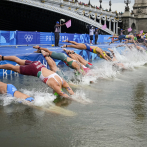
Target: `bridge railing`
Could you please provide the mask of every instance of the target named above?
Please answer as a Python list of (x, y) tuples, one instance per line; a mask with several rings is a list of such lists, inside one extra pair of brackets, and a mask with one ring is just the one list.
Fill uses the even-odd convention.
[[(77, 11), (72, 11), (68, 10), (68, 6), (67, 8), (66, 6), (67, 9), (63, 8), (66, 7), (64, 5), (62, 9), (61, 4), (59, 8), (59, 5), (55, 4), (55, 2), (54, 0), (54, 4), (48, 3), (49, 2), (43, 3), (39, 2), (41, 1), (35, 0), (21, 0), (23, 1), (17, 0), (8, 0), (11, 1), (21, 3), (27, 4), (33, 6), (37, 7), (51, 11), (59, 13), (76, 19), (82, 21), (86, 23), (94, 26), (97, 27), (101, 28), (102, 27), (101, 20), (102, 20), (104, 19), (100, 16), (101, 17), (96, 17), (103, 14), (100, 12), (101, 13), (96, 13), (91, 11), (87, 11), (85, 10), (84, 14), (83, 12), (82, 10), (82, 12), (83, 14), (80, 14), (79, 15), (78, 10), (81, 10), (83, 9), (76, 9)], [(111, 25), (110, 21), (113, 20), (113, 30), (116, 30), (116, 32), (117, 34), (117, 29), (115, 28), (118, 28), (114, 26), (118, 26), (117, 22), (115, 22), (115, 19), (112, 15), (111, 18), (109, 22), (109, 28), (105, 29), (104, 31), (111, 35), (115, 34), (115, 31), (112, 31), (111, 30)], [(100, 20), (100, 22), (98, 22), (97, 23), (96, 18)], [(90, 19), (92, 18), (88, 16), (90, 15), (95, 19)], [(106, 20), (103, 21), (105, 21), (104, 23), (106, 24)], [(101, 11), (103, 10), (99, 10), (97, 11)]]
[[(92, 11), (95, 13), (99, 13), (99, 12), (103, 14), (111, 16), (116, 17), (116, 13), (110, 12), (108, 12), (104, 10), (97, 9), (96, 7), (92, 7), (88, 5), (79, 4), (78, 2), (72, 2), (68, 1), (64, 0), (66, 1), (62, 0), (42, 0), (42, 2), (55, 3), (57, 4), (58, 2), (59, 6), (61, 4), (65, 6), (71, 7), (75, 7), (81, 9), (81, 10)], [(39, 0), (31, 0), (34, 1), (41, 1)]]

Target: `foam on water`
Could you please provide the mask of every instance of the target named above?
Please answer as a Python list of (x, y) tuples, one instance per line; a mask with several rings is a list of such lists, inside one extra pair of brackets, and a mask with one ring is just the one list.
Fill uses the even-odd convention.
[[(31, 91), (24, 89), (19, 90), (23, 93), (24, 93), (34, 98), (34, 101), (32, 103), (33, 105), (41, 107), (51, 106), (54, 105), (53, 102), (56, 97), (54, 95), (50, 93), (46, 93), (42, 91), (43, 92), (34, 90)], [(8, 96), (5, 94), (3, 95), (0, 96), (0, 100), (2, 101), (1, 105), (6, 106), (11, 104), (12, 103), (20, 103), (20, 101), (24, 101), (10, 96)]]
[(0, 97), (1, 102), (0, 105), (6, 106), (11, 104), (11, 103), (16, 101), (16, 98), (9, 96), (5, 95), (7, 94), (2, 94)]
[[(75, 84), (82, 85), (89, 85), (90, 81), (97, 82), (97, 79), (116, 79), (117, 77), (117, 75), (121, 74), (121, 67), (117, 68), (114, 68), (113, 66), (114, 62), (108, 62), (102, 59), (103, 60), (98, 60), (98, 61), (94, 63), (95, 69), (92, 69), (87, 75), (83, 77), (79, 76), (78, 79), (78, 83), (74, 82)], [(147, 64), (147, 56), (146, 52), (143, 53), (134, 48), (131, 50), (127, 48), (124, 50), (123, 51), (118, 49), (119, 48), (112, 48), (118, 61), (124, 64), (125, 69), (132, 70), (133, 70), (137, 67), (143, 66), (146, 62)], [(33, 103), (36, 106), (45, 107), (54, 105), (54, 103), (53, 102), (56, 97), (51, 93), (48, 93), (47, 90), (49, 88), (44, 88), (46, 89), (35, 89), (30, 91), (26, 89), (21, 89), (20, 91), (28, 95), (29, 95), (35, 99)], [(82, 103), (91, 103), (90, 99), (86, 97), (86, 94), (80, 89), (79, 91), (78, 89), (72, 97), (75, 101)], [(2, 95), (1, 97), (0, 95), (0, 100), (2, 100), (2, 105), (4, 106), (8, 105), (12, 103), (17, 103), (21, 100), (19, 100), (15, 98), (6, 96), (7, 95)], [(67, 72), (64, 73), (68, 76), (68, 77), (73, 78), (73, 71), (68, 70)]]
[[(114, 67), (112, 62), (108, 62), (102, 59), (103, 60), (98, 60), (98, 61), (94, 63), (95, 69), (91, 70), (87, 75), (81, 78), (82, 79), (79, 84), (89, 84), (90, 82), (91, 81), (96, 82), (97, 79), (102, 78), (109, 79), (118, 77), (116, 76), (120, 74), (121, 74), (121, 70), (123, 69), (121, 66), (116, 68)], [(147, 62), (147, 56), (146, 52), (140, 52), (135, 48), (134, 47), (131, 51), (129, 48), (127, 48), (122, 51), (121, 49), (119, 52), (119, 49), (114, 47), (115, 48), (112, 48), (118, 61), (121, 63), (123, 63), (125, 69), (129, 70), (133, 70), (137, 67), (139, 67), (145, 65)]]
[(92, 103), (92, 101), (88, 98), (87, 97), (85, 93), (84, 94), (83, 90), (77, 90), (73, 96), (71, 96), (75, 101), (85, 104)]

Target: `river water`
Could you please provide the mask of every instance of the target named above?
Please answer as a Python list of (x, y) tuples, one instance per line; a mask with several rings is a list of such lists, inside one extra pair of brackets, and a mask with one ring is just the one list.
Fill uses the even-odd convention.
[[(97, 68), (93, 71), (93, 75), (91, 74), (82, 80), (79, 84), (79, 88), (72, 88), (76, 94), (76, 99), (80, 98), (79, 102), (62, 100), (57, 103), (61, 107), (75, 112), (77, 115), (70, 117), (52, 113), (48, 113), (16, 102), (13, 98), (8, 98), (4, 95), (0, 95), (0, 147), (50, 147), (122, 147), (126, 146), (131, 147), (147, 147), (147, 71), (147, 65), (144, 64), (147, 62), (147, 55), (134, 51), (134, 52), (127, 50), (120, 54), (114, 47), (114, 49), (117, 57), (124, 65), (127, 70), (116, 69), (112, 68), (112, 64), (101, 60), (94, 63)], [(55, 97), (51, 93), (51, 89), (46, 87), (40, 80), (34, 77), (22, 76), (21, 75), (17, 76), (13, 75), (1, 79), (2, 82), (14, 84), (18, 89), (20, 91), (35, 97), (34, 105), (38, 105), (42, 106), (51, 104)], [(91, 85), (88, 84), (92, 79), (95, 83)]]

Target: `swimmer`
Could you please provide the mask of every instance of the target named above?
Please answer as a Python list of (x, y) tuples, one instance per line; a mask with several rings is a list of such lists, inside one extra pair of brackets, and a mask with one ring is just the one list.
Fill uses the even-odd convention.
[(15, 97), (21, 99), (21, 100), (25, 100), (30, 102), (34, 101), (34, 98), (31, 97), (18, 91), (17, 91), (16, 87), (11, 84), (6, 84), (2, 82), (0, 82), (0, 94), (7, 94), (9, 96)]
[(108, 40), (112, 38), (118, 38), (109, 43), (109, 46), (112, 42), (113, 43), (116, 41), (120, 40), (121, 41), (123, 39), (127, 41), (127, 39), (131, 39), (136, 46), (137, 37), (136, 37), (132, 35), (122, 35), (118, 36), (113, 36), (108, 38)]
[(52, 51), (51, 51), (46, 48), (44, 48), (37, 46), (32, 47), (39, 50), (43, 50), (48, 53), (46, 56), (50, 56), (52, 58), (63, 61), (66, 65), (73, 69), (74, 69), (80, 73), (80, 74), (85, 75), (84, 69), (83, 68), (80, 63), (75, 60), (71, 59), (72, 58), (67, 57), (67, 55), (63, 53), (59, 53)]
[(73, 95), (74, 93), (66, 81), (62, 79), (59, 75), (52, 71), (47, 69), (41, 62), (37, 61), (22, 60), (17, 57), (13, 56), (1, 56), (0, 54), (0, 61), (4, 60), (8, 60), (13, 61), (20, 65), (21, 66), (16, 66), (9, 64), (0, 65), (0, 69), (4, 69), (11, 70), (15, 72), (17, 72), (24, 75), (30, 76), (34, 76), (39, 78), (46, 84), (51, 88), (53, 89), (53, 92), (55, 96), (59, 95), (66, 98), (73, 99), (66, 94), (62, 91), (62, 88), (64, 88), (71, 94), (69, 95)]
[(96, 54), (102, 58), (108, 61), (109, 59), (111, 62), (111, 58), (110, 58), (106, 55), (102, 49), (96, 46), (90, 46), (86, 44), (80, 43), (78, 43), (74, 41), (65, 40), (64, 42), (72, 43), (72, 45), (63, 45), (62, 48), (64, 48), (69, 47), (78, 49), (82, 50), (86, 50), (92, 52)]
[(78, 54), (77, 54), (73, 51), (68, 50), (64, 49), (62, 50), (64, 51), (68, 54), (69, 51), (71, 56), (71, 53), (73, 55), (77, 58), (79, 62), (88, 68), (93, 69), (94, 68), (92, 64), (87, 61), (81, 56)]
[(143, 52), (146, 50), (142, 47), (133, 45), (128, 48), (132, 49), (133, 47), (136, 48), (138, 51)]
[(144, 48), (133, 44), (129, 45), (125, 44), (127, 45), (120, 45), (123, 46), (127, 47), (132, 50), (134, 48), (135, 48), (139, 51), (143, 51), (142, 52), (146, 50)]
[[(118, 61), (116, 58), (116, 57), (113, 50), (110, 48), (107, 49), (111, 52), (111, 54), (108, 52), (105, 53), (109, 56), (110, 56), (110, 57), (114, 63), (115, 61), (116, 63), (113, 64), (113, 66), (117, 66), (122, 68), (125, 69), (124, 64), (119, 62)], [(116, 61), (117, 61), (117, 62), (116, 62)]]
[(61, 77), (67, 81), (65, 82), (69, 82), (69, 78), (66, 76), (64, 74), (56, 65), (55, 61), (49, 56), (48, 57), (48, 53), (43, 50), (38, 50), (34, 52), (38, 53), (42, 53), (42, 54), (46, 60), (50, 68), (50, 70), (56, 73)]
[(67, 54), (69, 56), (73, 59), (79, 62), (79, 64), (80, 62), (86, 74), (89, 70), (91, 69), (87, 67), (82, 63), (81, 63), (77, 56), (76, 56), (74, 51), (70, 51), (70, 50), (63, 49)]

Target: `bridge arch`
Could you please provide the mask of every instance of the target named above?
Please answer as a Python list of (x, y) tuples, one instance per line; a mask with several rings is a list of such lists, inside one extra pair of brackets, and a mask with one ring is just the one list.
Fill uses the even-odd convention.
[[(114, 35), (112, 34), (117, 33), (117, 26), (118, 21), (115, 21), (115, 14), (110, 13), (100, 10), (92, 9), (91, 7), (89, 8), (83, 7), (85, 6), (79, 6), (76, 2), (73, 7), (72, 5), (71, 7), (70, 2), (66, 3), (62, 1), (64, 0), (55, 0), (57, 1), (49, 0), (45, 0), (44, 3), (41, 3), (40, 0), (21, 0), (23, 1), (17, 0), (6, 0), (8, 1), (18, 3), (23, 5), (24, 6), (26, 5), (34, 7), (34, 9), (37, 8), (43, 16), (42, 16), (41, 20), (43, 20), (42, 18), (46, 19), (46, 27), (48, 25), (47, 21), (49, 21), (49, 17), (48, 19), (45, 18), (48, 18), (45, 16), (50, 15), (46, 13), (49, 13), (53, 16), (58, 14), (58, 16), (62, 17), (62, 16), (68, 19), (72, 18), (75, 26), (77, 24), (82, 24), (86, 26), (86, 24), (89, 24), (99, 28), (103, 27), (102, 26), (102, 21), (104, 21), (103, 24), (110, 24), (107, 29), (103, 30), (102, 31), (108, 34)], [(79, 28), (83, 29), (83, 26), (79, 26)], [(52, 29), (55, 22), (55, 20), (53, 25), (52, 23)], [(42, 21), (42, 26), (43, 24), (45, 27), (45, 25)], [(77, 25), (76, 27), (78, 28)], [(44, 10), (44, 14), (43, 12)], [(107, 18), (108, 16), (108, 20)], [(39, 23), (41, 23), (40, 21)], [(40, 31), (39, 29), (38, 31)], [(58, 21), (58, 18), (57, 19)]]

